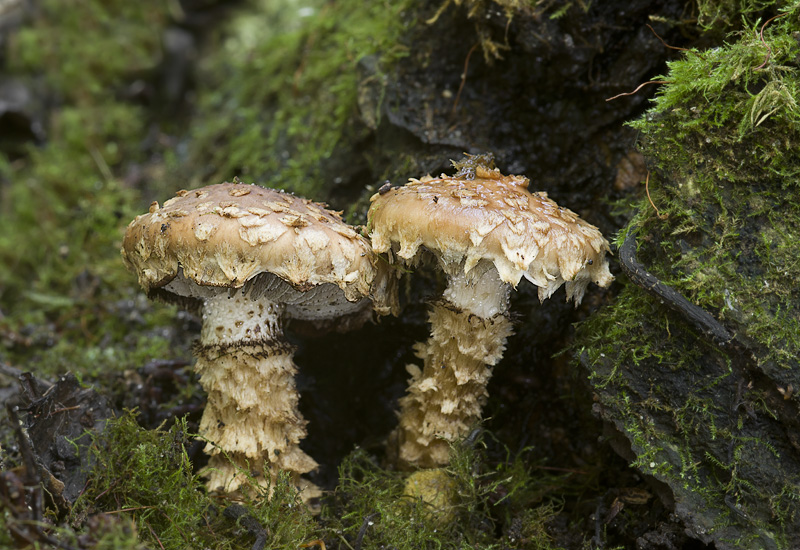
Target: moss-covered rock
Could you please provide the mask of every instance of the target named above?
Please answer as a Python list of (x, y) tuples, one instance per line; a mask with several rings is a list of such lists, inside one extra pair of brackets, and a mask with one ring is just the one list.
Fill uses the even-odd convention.
[(800, 85), (800, 8), (796, 5), (731, 37), (726, 45), (708, 50), (687, 52), (681, 60), (671, 62), (653, 109), (633, 125), (641, 131), (639, 143), (650, 169), (649, 190), (652, 203), (643, 199), (634, 218), (618, 240), (637, 239), (639, 262), (653, 275), (717, 319), (734, 338), (726, 344), (712, 338), (679, 311), (670, 310), (664, 300), (629, 282), (612, 306), (581, 327), (582, 359), (599, 400), (595, 410), (624, 436), (632, 464), (643, 473), (666, 484), (665, 498), (674, 499), (675, 510), (695, 536), (720, 548), (796, 548), (800, 543), (800, 400), (795, 392), (800, 386), (800, 263), (795, 252), (800, 241), (800, 111), (796, 102)]

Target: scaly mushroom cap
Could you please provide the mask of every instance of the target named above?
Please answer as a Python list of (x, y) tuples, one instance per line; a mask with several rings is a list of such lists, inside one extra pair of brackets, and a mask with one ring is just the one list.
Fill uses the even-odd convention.
[(372, 196), (368, 226), (374, 251), (381, 253), (394, 249), (399, 257), (409, 263), (417, 262), (421, 247), (438, 256), (443, 269), (451, 276), (468, 272), (482, 259), (492, 261), (503, 281), (516, 286), (523, 276), (539, 287), (539, 299), (545, 300), (566, 281), (567, 297), (579, 303), (590, 280), (607, 287), (612, 280), (605, 255), (610, 246), (598, 229), (579, 218), (574, 212), (559, 206), (543, 192), (532, 193), (528, 191), (529, 180), (525, 176), (502, 175), (499, 170), (478, 166), (467, 176), (411, 179), (407, 185)]
[(328, 283), (339, 287), (348, 301), (354, 302), (369, 295), (371, 283), (377, 272), (374, 255), (368, 242), (342, 221), (338, 214), (325, 209), (322, 205), (279, 191), (241, 183), (224, 183), (190, 191), (181, 190), (161, 207), (154, 201), (149, 212), (134, 219), (127, 228), (121, 252), (126, 265), (138, 275), (140, 284), (148, 293), (163, 288), (179, 275), (201, 286), (238, 288), (261, 273), (272, 273), (301, 292)]

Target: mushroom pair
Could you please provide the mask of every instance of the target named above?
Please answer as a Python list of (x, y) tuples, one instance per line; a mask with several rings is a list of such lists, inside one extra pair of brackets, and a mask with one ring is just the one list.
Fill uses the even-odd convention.
[(373, 299), (383, 313), (390, 307), (389, 279), (383, 274), (369, 243), (340, 219), (339, 215), (316, 203), (278, 191), (236, 182), (225, 183), (191, 191), (180, 191), (160, 207), (157, 202), (128, 226), (121, 251), (126, 265), (135, 272), (149, 296), (202, 310), (202, 332), (196, 349), (196, 370), (209, 397), (198, 431), (208, 442), (205, 451), (211, 455), (206, 473), (209, 489), (234, 492), (245, 483), (248, 471), (262, 485), (267, 487), (280, 469), (290, 472), (306, 500), (318, 495), (318, 490), (300, 476), (317, 468), (317, 463), (298, 446), (306, 434), (306, 423), (298, 409), (293, 348), (283, 337), (283, 320), (289, 318), (321, 323), (344, 319), (357, 324), (372, 314)]
[(336, 318), (363, 320), (373, 308), (387, 314), (394, 303), (392, 280), (372, 250), (414, 266), (426, 255), (434, 256), (449, 279), (442, 298), (433, 304), (429, 317), (432, 330), (429, 340), (415, 347), (425, 365), (408, 367), (412, 377), (407, 396), (400, 400), (400, 421), (395, 433), (401, 463), (430, 468), (448, 463), (449, 443), (463, 437), (480, 416), (492, 367), (499, 362), (512, 329), (508, 316), (509, 292), (524, 277), (538, 287), (541, 301), (566, 284), (567, 298), (579, 303), (590, 281), (606, 287), (612, 280), (605, 257), (610, 247), (597, 229), (546, 197), (546, 193), (529, 193), (527, 177), (505, 176), (476, 156), (458, 164), (457, 176), (426, 177), (373, 196), (368, 218), (372, 245), (321, 205), (270, 189), (235, 182), (182, 192), (130, 223), (123, 242), (122, 257), (150, 296), (202, 309), (203, 323), (195, 367), (209, 399), (199, 429), (207, 440), (209, 488), (233, 492), (245, 483), (245, 471), (267, 486), (280, 469), (290, 472), (308, 500), (319, 492), (300, 476), (316, 468), (316, 462), (299, 448), (306, 424), (298, 410), (292, 347), (283, 339), (282, 322), (288, 317), (322, 324)]
[(416, 355), (423, 360), (423, 368), (408, 365), (411, 378), (407, 395), (400, 400), (399, 424), (394, 434), (401, 463), (419, 467), (437, 467), (448, 463), (450, 443), (463, 437), (480, 418), (487, 396), (486, 386), (493, 366), (500, 360), (513, 327), (508, 317), (509, 293), (523, 277), (538, 287), (540, 301), (550, 297), (560, 286), (565, 285), (567, 298), (579, 303), (590, 281), (605, 287), (613, 281), (605, 256), (610, 247), (598, 229), (548, 198), (544, 192), (528, 192), (529, 180), (522, 176), (505, 176), (479, 155), (453, 165), (461, 170), (453, 177), (411, 179), (406, 185), (373, 195), (368, 215), (368, 229), (374, 251), (388, 254), (390, 260), (414, 266), (426, 256), (433, 256), (447, 277), (447, 286), (441, 298), (432, 304), (429, 315), (431, 334), (428, 340), (415, 346)]

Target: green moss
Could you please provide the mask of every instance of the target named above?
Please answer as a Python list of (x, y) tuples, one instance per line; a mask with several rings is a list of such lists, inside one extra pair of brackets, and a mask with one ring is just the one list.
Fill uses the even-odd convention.
[(794, 35), (798, 29), (796, 9), (766, 28), (765, 39), (772, 52), (764, 68), (767, 50), (754, 27), (736, 43), (670, 63), (669, 83), (656, 97), (656, 106), (647, 117), (634, 125), (643, 132), (642, 146), (656, 163), (650, 185), (653, 201), (668, 219), (659, 221), (645, 204), (642, 211), (651, 215), (641, 221), (659, 240), (659, 255), (681, 272), (677, 276), (668, 268), (659, 274), (689, 294), (694, 301), (738, 325), (740, 335), (759, 342), (764, 362), (780, 363), (797, 356), (798, 296), (794, 282), (800, 279), (800, 263), (792, 252), (800, 241), (797, 229), (800, 218), (800, 201), (797, 194), (800, 161), (795, 153), (800, 147), (800, 108), (796, 105), (800, 75), (796, 60), (800, 47)]
[(161, 32), (168, 17), (166, 3), (139, 4), (118, 0), (82, 2), (78, 8), (53, 0), (46, 0), (37, 4), (37, 12), (32, 25), (21, 29), (15, 37), (10, 56), (12, 70), (42, 76), (49, 87), (60, 98), (68, 103), (95, 105), (98, 97), (110, 98), (123, 90), (118, 88), (126, 79), (150, 70), (157, 65), (161, 55)]
[[(533, 475), (523, 455), (511, 458), (491, 467), (484, 455), (481, 435), (453, 448), (451, 465), (447, 471), (455, 490), (450, 521), (443, 522), (437, 514), (431, 514), (425, 502), (403, 495), (404, 474), (383, 469), (366, 452), (357, 449), (341, 464), (339, 486), (325, 505), (321, 516), (315, 519), (301, 501), (288, 476), (280, 475), (270, 490), (271, 497), (253, 480), (254, 497), (208, 496), (186, 453), (193, 439), (184, 420), (177, 420), (170, 426), (148, 431), (138, 425), (135, 413), (129, 412), (108, 421), (104, 431), (92, 435), (92, 443), (83, 451), (91, 454), (92, 469), (86, 486), (65, 516), (43, 528), (50, 540), (73, 546), (81, 539), (81, 547), (119, 549), (159, 548), (170, 549), (198, 548), (233, 549), (250, 547), (259, 541), (267, 548), (294, 550), (321, 540), (330, 547), (373, 549), (390, 548), (413, 550), (449, 548), (548, 550), (555, 548), (548, 526), (559, 511), (557, 503), (546, 497), (559, 476)], [(18, 521), (4, 510), (0, 523)]]
[(741, 24), (742, 18), (750, 16), (774, 5), (774, 0), (697, 0), (697, 20), (699, 25), (706, 30), (710, 30), (714, 28), (728, 30)]
[(350, 1), (333, 4), (312, 3), (314, 12), (297, 25), (298, 14), (294, 5), (285, 5), (279, 20), (288, 21), (285, 31), (260, 33), (253, 33), (253, 20), (262, 21), (274, 15), (260, 11), (235, 19), (230, 27), (232, 35), (208, 63), (205, 72), (206, 93), (201, 97), (194, 137), (195, 156), (205, 182), (228, 180), (234, 176), (271, 187), (290, 190), (320, 200), (327, 199), (329, 191), (343, 179), (353, 166), (331, 166), (329, 161), (345, 152), (357, 151), (369, 130), (355, 121), (359, 119), (358, 64), (371, 56), (376, 56), (378, 66), (385, 67), (403, 57), (406, 50), (397, 44), (405, 25), (402, 13), (409, 0), (376, 4)]
[[(138, 196), (121, 181), (129, 166), (145, 159), (142, 143), (150, 127), (146, 108), (125, 100), (125, 87), (136, 80), (151, 78), (161, 57), (161, 37), (168, 18), (166, 4), (139, 5), (120, 1), (91, 1), (72, 4), (49, 0), (38, 3), (35, 17), (10, 38), (9, 73), (24, 80), (37, 79), (36, 90), (55, 104), (47, 122), (45, 144), (28, 146), (20, 158), (0, 157), (0, 282), (1, 333), (13, 335), (14, 343), (2, 358), (23, 368), (34, 363), (39, 374), (46, 375), (67, 370), (128, 368), (142, 356), (125, 342), (131, 327), (130, 312), (122, 305), (123, 289), (132, 285), (134, 278), (125, 272), (118, 253), (123, 228), (137, 213)], [(163, 324), (166, 320), (162, 309), (150, 309), (139, 320)], [(151, 351), (165, 349), (165, 339), (156, 336)]]
[[(55, 117), (51, 143), (40, 149), (30, 149), (29, 156), (15, 163), (0, 175), (9, 182), (3, 201), (0, 237), (0, 264), (4, 280), (13, 282), (4, 288), (4, 296), (18, 297), (30, 291), (43, 295), (67, 295), (76, 275), (94, 263), (98, 265), (98, 277), (118, 273), (115, 249), (120, 238), (119, 226), (124, 224), (121, 218), (129, 214), (132, 198), (109, 173), (122, 157), (131, 155), (134, 144), (121, 144), (141, 132), (141, 113), (131, 106), (110, 104), (92, 109), (66, 107)], [(18, 246), (20, 239), (37, 245), (24, 248)]]
[(720, 320), (736, 335), (732, 350), (709, 341), (682, 317), (640, 288), (627, 283), (613, 304), (578, 330), (584, 358), (607, 419), (612, 420), (631, 442), (635, 467), (667, 483), (675, 494), (678, 512), (700, 531), (718, 540), (772, 548), (786, 547), (800, 535), (796, 529), (800, 511), (797, 500), (787, 497), (800, 491), (800, 471), (780, 425), (794, 422), (776, 388), (799, 387), (800, 264), (794, 252), (800, 244), (800, 201), (798, 197), (800, 118), (796, 100), (800, 78), (799, 6), (795, 5), (764, 27), (764, 43), (759, 36), (763, 22), (731, 37), (728, 44), (708, 51), (690, 52), (670, 65), (651, 112), (635, 123), (650, 171), (649, 192), (660, 217), (647, 199), (640, 202), (629, 227), (618, 237), (621, 243), (632, 226), (637, 226), (638, 258), (650, 272)]
[[(446, 470), (451, 478), (455, 495), (448, 508), (446, 522), (441, 521), (441, 515), (430, 513), (429, 504), (404, 494), (404, 474), (381, 469), (368, 454), (358, 449), (344, 460), (339, 470), (340, 482), (334, 495), (333, 506), (322, 512), (333, 536), (351, 547), (356, 543), (365, 549), (392, 548), (414, 550), (430, 548), (477, 548), (488, 549), (509, 547), (543, 550), (554, 547), (546, 526), (557, 512), (555, 504), (542, 500), (542, 489), (553, 481), (546, 476), (533, 477), (521, 455), (489, 469), (482, 452), (481, 437), (452, 447), (450, 466)], [(502, 530), (503, 536), (497, 537), (498, 530)]]
[(72, 510), (72, 518), (77, 519), (99, 513), (114, 514), (129, 518), (137, 527), (129, 534), (149, 546), (168, 549), (203, 548), (233, 549), (252, 545), (257, 534), (248, 531), (247, 525), (258, 526), (268, 548), (296, 550), (302, 543), (319, 538), (315, 533), (316, 525), (311, 515), (299, 499), (288, 477), (281, 476), (274, 485), (272, 499), (245, 500), (226, 512), (222, 511), (228, 503), (216, 501), (206, 494), (201, 482), (193, 472), (185, 448), (191, 441), (185, 421), (177, 421), (170, 429), (147, 431), (137, 425), (134, 415), (127, 414), (110, 423), (93, 445), (95, 465), (89, 484)]
[(0, 513), (0, 545), (5, 548), (12, 548), (14, 544), (11, 534), (10, 529), (8, 528), (10, 520), (10, 512), (4, 508)]

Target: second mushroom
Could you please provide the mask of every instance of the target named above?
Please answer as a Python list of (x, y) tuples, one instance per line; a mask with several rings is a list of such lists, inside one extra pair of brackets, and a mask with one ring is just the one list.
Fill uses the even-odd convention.
[(486, 387), (493, 366), (500, 361), (512, 329), (508, 314), (510, 288), (515, 287), (523, 277), (538, 287), (540, 301), (550, 297), (563, 283), (567, 298), (579, 303), (590, 281), (606, 287), (613, 281), (605, 255), (610, 247), (598, 229), (546, 197), (546, 193), (528, 191), (529, 180), (523, 176), (505, 176), (476, 156), (454, 165), (461, 170), (456, 176), (424, 177), (372, 197), (368, 227), (374, 250), (413, 266), (426, 255), (433, 256), (447, 277), (447, 286), (441, 298), (432, 305), (429, 315), (431, 338), (415, 346), (416, 355), (423, 360), (423, 369), (409, 364), (411, 379), (407, 395), (400, 400), (399, 424), (393, 436), (397, 444), (400, 463), (420, 467), (435, 467), (448, 464), (450, 443), (463, 437), (480, 418), (487, 395)]

